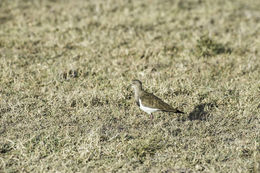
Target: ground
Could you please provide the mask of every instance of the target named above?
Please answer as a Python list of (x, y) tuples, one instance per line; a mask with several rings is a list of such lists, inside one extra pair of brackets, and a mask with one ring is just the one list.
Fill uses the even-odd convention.
[[(0, 172), (181, 172), (260, 172), (260, 41), (260, 1), (250, 0), (207, 0), (152, 0), (148, 1), (130, 0), (87, 1), (81, 0), (69, 1), (43, 0), (1, 0), (0, 7)], [(133, 78), (143, 81), (144, 88), (185, 113), (182, 115), (157, 112), (152, 120), (134, 104), (133, 92), (129, 86)]]

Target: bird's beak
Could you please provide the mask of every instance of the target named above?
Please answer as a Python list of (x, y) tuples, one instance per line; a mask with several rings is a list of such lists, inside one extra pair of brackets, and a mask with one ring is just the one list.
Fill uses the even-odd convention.
[(130, 83), (127, 87), (128, 92), (130, 90), (132, 85)]

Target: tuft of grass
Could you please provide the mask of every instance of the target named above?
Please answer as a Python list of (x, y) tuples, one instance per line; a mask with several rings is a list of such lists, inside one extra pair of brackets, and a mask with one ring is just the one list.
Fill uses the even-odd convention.
[(221, 54), (230, 54), (232, 52), (230, 48), (226, 45), (219, 43), (218, 43), (212, 39), (205, 35), (203, 37), (202, 35), (198, 41), (197, 39), (197, 43), (195, 49), (195, 54), (199, 57), (210, 57), (215, 56)]
[(130, 142), (128, 148), (128, 157), (131, 158), (135, 158), (141, 163), (143, 163), (147, 158), (148, 157), (153, 157), (163, 146), (162, 141), (164, 140), (157, 135), (150, 136), (151, 139), (147, 138), (148, 139), (141, 139), (135, 140)]

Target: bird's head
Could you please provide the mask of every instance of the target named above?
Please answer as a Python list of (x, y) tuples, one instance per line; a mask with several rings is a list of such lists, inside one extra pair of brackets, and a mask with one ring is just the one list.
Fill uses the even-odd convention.
[(132, 86), (131, 84), (132, 87), (135, 91), (140, 90), (142, 90), (142, 85), (141, 81), (134, 79), (136, 80), (132, 80)]

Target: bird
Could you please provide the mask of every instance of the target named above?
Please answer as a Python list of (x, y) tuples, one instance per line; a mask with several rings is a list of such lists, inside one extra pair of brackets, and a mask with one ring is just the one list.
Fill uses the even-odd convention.
[(158, 111), (166, 112), (170, 112), (183, 114), (185, 113), (173, 107), (166, 103), (156, 96), (154, 94), (146, 92), (142, 87), (142, 82), (136, 79), (135, 79), (133, 80), (132, 81), (132, 85), (131, 85), (134, 91), (135, 102), (140, 108), (142, 110), (150, 115), (151, 119), (153, 119), (153, 117), (152, 113)]

